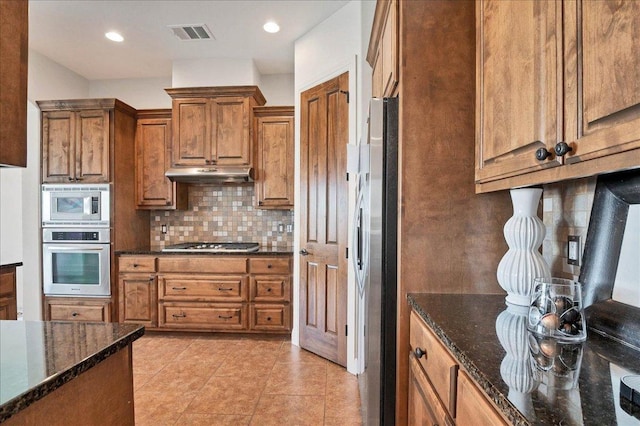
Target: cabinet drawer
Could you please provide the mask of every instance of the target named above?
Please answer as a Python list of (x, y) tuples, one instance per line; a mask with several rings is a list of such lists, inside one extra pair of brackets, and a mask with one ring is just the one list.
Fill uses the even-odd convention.
[(251, 278), (251, 300), (258, 302), (289, 302), (291, 298), (291, 292), (290, 279), (289, 275), (283, 276), (270, 276), (256, 276)]
[(410, 363), (409, 388), (409, 410), (408, 421), (409, 425), (422, 425), (429, 424), (448, 425), (453, 426), (454, 423), (442, 402), (429, 382), (425, 374), (414, 355), (410, 354), (409, 365)]
[(291, 316), (290, 305), (275, 304), (251, 305), (251, 330), (265, 330), (273, 331), (277, 330), (286, 331), (290, 331)]
[(138, 257), (120, 256), (118, 262), (118, 266), (119, 272), (155, 272), (155, 263), (156, 257)]
[(425, 323), (413, 312), (411, 312), (410, 327), (410, 343), (411, 351), (415, 354), (417, 348), (425, 354), (418, 358), (418, 363), (426, 373), (436, 392), (440, 399), (447, 408), (452, 417), (456, 417), (456, 387), (458, 366), (454, 359), (443, 345), (439, 342), (437, 337), (430, 331)]
[(201, 257), (185, 257), (172, 256), (168, 257), (158, 257), (158, 272), (165, 272), (190, 273), (220, 273), (222, 274), (247, 273), (247, 258), (241, 257), (229, 257), (223, 258), (215, 256)]
[(231, 330), (240, 330), (247, 329), (247, 306), (238, 303), (228, 304), (197, 303), (179, 302), (160, 302), (159, 307), (159, 325), (163, 327), (179, 329), (220, 330), (224, 329)]
[(235, 301), (239, 302), (247, 300), (248, 293), (247, 276), (223, 276), (219, 277), (205, 276), (186, 276), (174, 277), (161, 275), (159, 278), (160, 287), (159, 292), (159, 298), (166, 300), (218, 301)]
[(458, 379), (458, 399), (457, 404), (458, 410), (457, 423), (461, 425), (467, 424), (471, 424), (479, 426), (484, 426), (509, 425), (493, 407), (491, 403), (475, 385), (465, 372), (460, 372)]
[(53, 321), (78, 321), (101, 322), (110, 322), (109, 302), (87, 302), (57, 301), (49, 299), (47, 302), (47, 319)]
[(249, 260), (250, 266), (250, 270), (252, 274), (290, 274), (290, 258), (256, 258)]

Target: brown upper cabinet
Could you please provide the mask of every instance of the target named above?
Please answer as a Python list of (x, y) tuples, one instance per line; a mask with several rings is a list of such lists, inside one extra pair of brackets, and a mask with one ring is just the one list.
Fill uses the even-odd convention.
[(137, 122), (135, 142), (136, 146), (136, 201), (138, 209), (170, 210), (185, 209), (188, 203), (187, 196), (188, 189), (185, 184), (170, 181), (165, 175), (166, 170), (170, 167), (171, 157), (171, 109), (160, 109), (156, 110), (138, 110), (137, 115)]
[(173, 124), (172, 150), (171, 167), (216, 165), (245, 166), (252, 166), (252, 113), (253, 107), (265, 105), (265, 99), (257, 86), (227, 86), (225, 87), (177, 88), (165, 89), (172, 98)]
[(632, 24), (640, 20), (640, 2), (630, 2), (569, 0), (553, 2), (524, 1), (515, 3), (496, 0), (477, 1), (477, 50), (476, 182), (478, 193), (518, 186), (540, 184), (640, 166), (640, 78), (640, 28)]
[(285, 107), (260, 107), (254, 108), (254, 136), (256, 140), (256, 175), (255, 179), (256, 207), (266, 209), (292, 209), (294, 204), (294, 107), (289, 106)]
[(91, 183), (110, 183), (110, 157), (112, 142), (120, 132), (119, 127), (115, 125), (116, 116), (123, 113), (129, 116), (135, 116), (135, 109), (115, 99), (86, 99), (82, 100), (36, 101), (42, 113), (42, 183), (66, 183), (70, 182)]
[(367, 57), (368, 63), (372, 64), (372, 97), (389, 97), (394, 95), (398, 80), (398, 4), (397, 0), (377, 1)]
[(27, 79), (28, 57), (28, 1), (16, 1), (0, 0), (0, 162), (0, 166), (13, 166), (26, 167), (27, 155)]

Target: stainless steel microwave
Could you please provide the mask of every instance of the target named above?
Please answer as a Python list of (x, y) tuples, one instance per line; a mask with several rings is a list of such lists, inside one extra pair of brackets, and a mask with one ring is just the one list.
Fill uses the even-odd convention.
[(42, 188), (42, 227), (78, 226), (105, 227), (110, 226), (110, 195), (109, 184), (44, 184)]

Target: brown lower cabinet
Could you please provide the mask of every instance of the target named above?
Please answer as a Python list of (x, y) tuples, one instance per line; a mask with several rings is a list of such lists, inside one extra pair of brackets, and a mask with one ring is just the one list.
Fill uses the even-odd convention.
[(291, 257), (197, 256), (168, 255), (164, 256), (136, 255), (120, 255), (118, 259), (119, 295), (119, 322), (128, 322), (142, 324), (149, 328), (159, 330), (289, 333), (291, 329)]
[(16, 285), (16, 265), (6, 265), (1, 267), (0, 268), (0, 320), (17, 320), (17, 308)]
[(408, 394), (408, 424), (413, 425), (456, 425), (492, 426), (509, 424), (498, 412), (491, 402), (477, 386), (465, 371), (461, 370), (455, 358), (440, 342), (436, 336), (415, 312), (411, 312), (410, 321), (409, 385)]
[(111, 322), (111, 298), (95, 298), (87, 297), (83, 298), (75, 297), (60, 297), (48, 296), (44, 298), (45, 310), (45, 320), (52, 321), (77, 321), (100, 322)]

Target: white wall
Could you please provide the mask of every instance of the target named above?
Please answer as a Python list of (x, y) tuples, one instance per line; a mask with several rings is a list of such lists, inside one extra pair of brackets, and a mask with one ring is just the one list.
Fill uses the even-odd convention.
[(287, 106), (294, 105), (295, 94), (294, 89), (294, 74), (275, 74), (273, 75), (263, 75), (261, 78), (260, 88), (267, 102), (266, 106)]
[(210, 58), (204, 58), (200, 59), (187, 59), (174, 61), (172, 67), (172, 87), (197, 87), (220, 86), (249, 85), (260, 85), (260, 76), (252, 59)]
[(92, 98), (116, 98), (122, 101), (136, 109), (148, 109), (171, 108), (171, 98), (164, 89), (171, 87), (172, 83), (171, 77), (163, 78), (133, 79), (90, 80), (89, 96)]
[[(295, 100), (296, 150), (295, 154), (296, 174), (295, 188), (296, 194), (295, 223), (299, 225), (300, 175), (300, 93), (305, 90), (348, 71), (349, 75), (349, 87), (351, 102), (349, 108), (349, 143), (356, 144), (359, 139), (363, 114), (363, 101), (361, 93), (371, 93), (370, 78), (364, 80), (362, 73), (370, 73), (370, 68), (363, 67), (364, 45), (368, 44), (368, 36), (366, 42), (362, 41), (363, 34), (370, 31), (371, 23), (367, 22), (368, 30), (363, 29), (363, 15), (370, 21), (376, 2), (363, 1), (352, 1), (295, 42)], [(349, 287), (347, 320), (350, 330), (356, 330), (356, 313), (357, 299), (351, 271), (349, 271)], [(347, 370), (353, 373), (358, 372), (355, 343), (356, 333), (350, 333), (347, 345)], [(294, 279), (293, 298), (297, 301), (299, 297), (299, 281), (300, 265), (298, 256), (294, 256)], [(294, 323), (292, 334), (292, 343), (299, 344), (299, 310), (296, 302), (293, 313)], [(298, 252), (300, 235), (299, 226), (295, 226), (294, 234), (294, 253)], [(354, 194), (354, 185), (350, 181), (350, 210), (352, 209)], [(362, 87), (362, 81), (368, 81), (368, 89)], [(348, 221), (352, 215), (348, 213)]]

